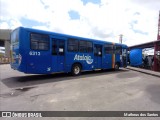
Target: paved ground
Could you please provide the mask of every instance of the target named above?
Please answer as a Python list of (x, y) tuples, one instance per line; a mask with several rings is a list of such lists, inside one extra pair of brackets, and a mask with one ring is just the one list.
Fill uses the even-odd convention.
[[(76, 77), (71, 76), (67, 74), (45, 75), (29, 75), (18, 72), (11, 69), (9, 65), (0, 65), (0, 78), (1, 76), (0, 85), (0, 111), (9, 111), (13, 110), (22, 111), (32, 110), (47, 111), (56, 111), (60, 110), (71, 111), (89, 110), (94, 111), (140, 111), (160, 111), (160, 78), (153, 76), (130, 70), (126, 69), (122, 69), (119, 71), (106, 71), (88, 72), (84, 73), (80, 76)], [(71, 118), (57, 118), (60, 119), (65, 119), (69, 120)], [(118, 118), (124, 120), (128, 118)], [(137, 120), (137, 118), (129, 118), (132, 119)], [(77, 120), (82, 119), (80, 118), (76, 118)]]

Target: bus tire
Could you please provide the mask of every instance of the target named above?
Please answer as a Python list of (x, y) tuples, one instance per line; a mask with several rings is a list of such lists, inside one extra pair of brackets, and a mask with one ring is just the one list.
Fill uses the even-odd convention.
[(115, 70), (119, 70), (119, 63), (116, 63), (114, 68)]
[(81, 74), (81, 68), (82, 68), (80, 64), (74, 64), (72, 67), (72, 71), (71, 72), (73, 76), (76, 76)]

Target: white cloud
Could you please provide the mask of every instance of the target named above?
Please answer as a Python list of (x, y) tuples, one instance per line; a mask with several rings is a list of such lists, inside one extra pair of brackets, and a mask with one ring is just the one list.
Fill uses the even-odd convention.
[(7, 22), (1, 22), (0, 24), (0, 28), (3, 29), (9, 29), (10, 28)]
[(8, 20), (7, 22), (0, 22), (0, 28), (3, 29), (16, 29), (14, 28), (19, 27), (23, 25), (18, 21), (20, 20), (10, 19), (12, 20)]
[[(1, 0), (1, 17), (0, 28), (9, 28), (13, 29), (16, 27), (23, 25), (20, 20), (22, 18), (26, 18), (31, 20), (35, 20), (35, 21), (44, 23), (44, 25), (37, 26), (33, 25), (32, 27), (37, 29), (50, 30), (55, 32), (59, 32), (69, 34), (85, 37), (92, 38), (107, 40), (114, 42), (119, 42), (118, 34), (123, 34), (124, 42), (128, 45), (138, 44), (154, 40), (156, 39), (157, 32), (158, 12), (160, 5), (160, 1), (156, 0), (153, 2), (150, 0), (147, 1), (145, 0), (138, 1), (140, 0), (101, 0), (101, 5), (90, 3), (85, 4), (84, 6), (82, 0), (22, 0)], [(69, 10), (73, 10), (78, 12), (80, 16), (80, 20), (72, 20), (69, 16)]]

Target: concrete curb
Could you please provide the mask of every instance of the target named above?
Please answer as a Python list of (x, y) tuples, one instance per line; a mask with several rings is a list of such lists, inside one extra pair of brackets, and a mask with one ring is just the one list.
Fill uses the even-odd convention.
[(158, 73), (154, 73), (154, 71), (150, 72), (150, 71), (143, 70), (138, 68), (135, 69), (131, 67), (127, 67), (126, 69), (130, 69), (131, 70), (140, 72), (145, 74), (150, 75), (157, 77), (160, 77), (160, 72)]

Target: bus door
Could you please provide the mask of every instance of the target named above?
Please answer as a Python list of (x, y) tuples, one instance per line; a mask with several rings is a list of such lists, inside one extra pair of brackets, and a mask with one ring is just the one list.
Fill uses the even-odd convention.
[(53, 37), (52, 40), (52, 71), (55, 72), (63, 72), (64, 71), (65, 59), (65, 39), (61, 38), (57, 38)]
[(94, 68), (97, 69), (101, 69), (102, 67), (102, 45), (96, 44), (94, 46)]
[(105, 44), (104, 47), (104, 52), (103, 63), (103, 67), (107, 69), (113, 68), (114, 67), (115, 59), (115, 55), (113, 53), (113, 45), (111, 44)]
[[(122, 59), (123, 67), (127, 67), (127, 49), (126, 48), (122, 48)], [(137, 56), (136, 55), (136, 57), (137, 57)], [(142, 59), (141, 58), (141, 60), (142, 60)]]

